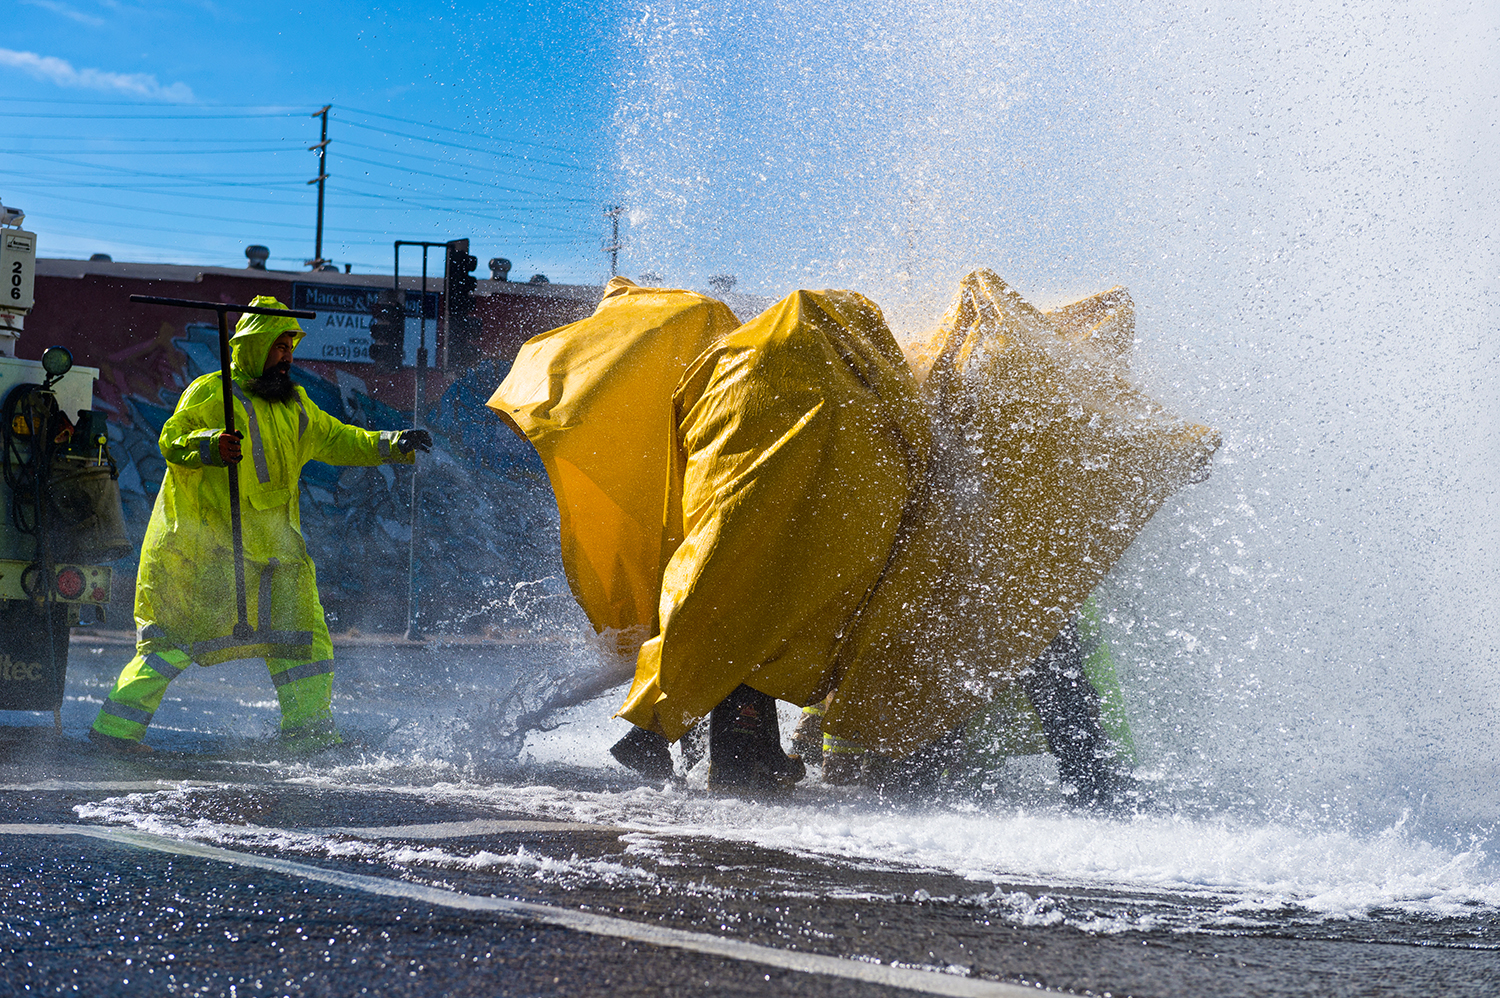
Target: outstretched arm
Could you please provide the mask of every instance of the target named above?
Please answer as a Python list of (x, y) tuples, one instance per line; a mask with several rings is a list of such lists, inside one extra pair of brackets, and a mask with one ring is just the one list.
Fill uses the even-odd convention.
[[(365, 466), (392, 463), (413, 464), (415, 449), (430, 449), (431, 437), (424, 431), (402, 430), (368, 430), (346, 424), (320, 409), (308, 398), (301, 400), (308, 417), (306, 458), (338, 466)], [(427, 446), (421, 446), (422, 441), (412, 437), (414, 433), (422, 433)], [(403, 448), (403, 437), (408, 445)]]

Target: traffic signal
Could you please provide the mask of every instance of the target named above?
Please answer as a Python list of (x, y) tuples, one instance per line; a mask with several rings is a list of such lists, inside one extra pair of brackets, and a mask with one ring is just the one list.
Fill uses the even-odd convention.
[(404, 293), (391, 289), (387, 289), (380, 292), (372, 306), (372, 316), (369, 324), (370, 344), (370, 359), (375, 365), (391, 370), (400, 369), (404, 359), (405, 321)]
[(446, 363), (452, 366), (467, 367), (479, 358), (481, 326), (475, 296), (478, 281), (471, 273), (478, 265), (478, 259), (469, 252), (469, 239), (458, 239), (446, 244), (444, 309), (446, 337)]

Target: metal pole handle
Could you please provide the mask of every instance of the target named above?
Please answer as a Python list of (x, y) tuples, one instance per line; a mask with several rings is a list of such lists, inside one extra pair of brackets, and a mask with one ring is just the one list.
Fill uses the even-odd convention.
[[(239, 468), (237, 464), (227, 465), (234, 569), (235, 574), (237, 619), (233, 633), (236, 640), (247, 640), (253, 633), (248, 621), (247, 594), (239, 481)], [(226, 310), (218, 310), (222, 390), (226, 433), (235, 433), (230, 344)]]

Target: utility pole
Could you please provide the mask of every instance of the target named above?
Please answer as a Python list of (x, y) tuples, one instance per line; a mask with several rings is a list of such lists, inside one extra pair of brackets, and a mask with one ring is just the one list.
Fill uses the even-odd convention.
[(618, 276), (618, 257), (620, 248), (619, 229), (619, 219), (623, 210), (622, 206), (616, 205), (604, 210), (604, 215), (612, 220), (612, 236), (609, 245), (605, 246), (603, 251), (610, 254), (611, 260), (610, 277)]
[(320, 142), (307, 148), (318, 153), (319, 175), (311, 180), (307, 181), (308, 185), (316, 183), (318, 187), (317, 211), (314, 259), (305, 262), (314, 271), (320, 270), (328, 261), (323, 258), (322, 249), (325, 195), (325, 183), (328, 178), (326, 167), (326, 150), (329, 143), (327, 135), (328, 115), (331, 105), (326, 105), (310, 116), (321, 118), (321, 129)]

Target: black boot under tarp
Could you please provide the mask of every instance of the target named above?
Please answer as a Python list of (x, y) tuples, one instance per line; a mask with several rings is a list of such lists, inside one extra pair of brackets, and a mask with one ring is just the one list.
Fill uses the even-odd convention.
[(762, 794), (784, 793), (805, 776), (805, 766), (799, 757), (786, 755), (781, 746), (776, 703), (773, 698), (742, 684), (729, 694), (710, 714), (709, 747), (710, 762), (709, 789), (716, 792)]
[(674, 769), (667, 740), (661, 735), (643, 728), (633, 727), (630, 732), (614, 744), (610, 750), (611, 755), (621, 764), (650, 779), (666, 779), (673, 775)]
[(1071, 802), (1077, 806), (1112, 811), (1130, 807), (1139, 794), (1134, 779), (1118, 767), (1115, 750), (1103, 725), (1100, 696), (1085, 672), (1083, 650), (1076, 625), (1071, 622), (1020, 676), (1022, 686), (1036, 710), (1049, 747), (1056, 757), (1062, 782), (1075, 788)]

